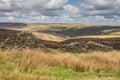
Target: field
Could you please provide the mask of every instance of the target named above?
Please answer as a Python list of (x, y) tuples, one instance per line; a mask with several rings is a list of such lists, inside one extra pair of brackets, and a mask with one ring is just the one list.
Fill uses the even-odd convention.
[(105, 53), (101, 52), (93, 52), (86, 54), (75, 54), (65, 53), (65, 54), (58, 52), (54, 53), (50, 53), (39, 50), (26, 50), (20, 51), (16, 49), (14, 49), (12, 50), (4, 51), (0, 51), (0, 79), (3, 80), (43, 80), (119, 80), (120, 78), (120, 56), (119, 51), (114, 51)]
[[(95, 25), (83, 24), (36, 24), (14, 23), (0, 23), (0, 76), (0, 80), (120, 80), (120, 34), (119, 36), (120, 30), (120, 26)], [(22, 46), (24, 48), (18, 48), (17, 46), (21, 47)], [(6, 46), (10, 47), (12, 48), (5, 48)], [(39, 45), (45, 45), (40, 47), (39, 46)]]

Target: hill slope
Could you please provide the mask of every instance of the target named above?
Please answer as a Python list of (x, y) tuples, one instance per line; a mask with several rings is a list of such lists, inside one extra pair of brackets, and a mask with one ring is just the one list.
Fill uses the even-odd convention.
[(13, 34), (16, 34), (22, 31), (11, 30), (7, 29), (0, 29), (0, 42), (4, 41), (7, 37)]
[(66, 40), (62, 37), (58, 36), (49, 34), (42, 33), (38, 32), (40, 33), (37, 32), (33, 32), (33, 35), (37, 37), (39, 39), (50, 41), (55, 41), (60, 42), (64, 40)]

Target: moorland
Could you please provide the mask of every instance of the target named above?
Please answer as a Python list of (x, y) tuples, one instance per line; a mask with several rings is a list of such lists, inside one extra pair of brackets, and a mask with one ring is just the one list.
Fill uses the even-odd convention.
[(119, 80), (120, 78), (120, 46), (120, 26), (112, 25), (101, 25), (79, 24), (46, 24), (14, 23), (0, 23), (0, 79), (3, 80), (57, 80)]

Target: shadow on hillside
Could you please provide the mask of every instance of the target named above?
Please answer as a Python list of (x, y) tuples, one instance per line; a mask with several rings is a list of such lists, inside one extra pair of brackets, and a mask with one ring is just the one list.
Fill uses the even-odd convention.
[(49, 30), (45, 30), (41, 32), (50, 33), (54, 33), (66, 36), (72, 37), (81, 36), (85, 36), (90, 35), (88, 36), (93, 35), (98, 35), (102, 34), (102, 31), (107, 30), (116, 29), (114, 30), (119, 30), (120, 28), (120, 26), (101, 26), (99, 27), (95, 26), (90, 26), (92, 27), (77, 28), (66, 28), (68, 27), (64, 28), (64, 27), (60, 29), (62, 30), (57, 30), (57, 31), (53, 29)]
[(19, 31), (6, 29), (1, 29), (0, 27), (0, 44), (2, 42), (8, 37), (13, 34), (17, 34), (18, 33), (22, 31)]
[(23, 28), (23, 27), (28, 25), (24, 23), (8, 23), (4, 22), (6, 23), (0, 23), (0, 28), (12, 28), (10, 27), (15, 28)]

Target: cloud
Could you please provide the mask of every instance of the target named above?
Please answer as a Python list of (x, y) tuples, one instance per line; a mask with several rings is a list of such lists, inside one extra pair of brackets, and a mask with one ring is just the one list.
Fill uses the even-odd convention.
[(9, 15), (8, 20), (11, 21), (15, 20), (15, 17), (11, 16), (10, 17)]
[(62, 7), (68, 0), (1, 0), (0, 3), (0, 11), (12, 11), (27, 10), (50, 10), (48, 9), (52, 10), (57, 9), (61, 9)]
[(80, 4), (80, 9), (83, 9), (83, 14), (88, 15), (99, 15), (106, 16), (119, 15), (120, 17), (120, 9), (119, 11), (120, 5), (120, 1), (118, 0), (85, 0), (87, 1)]
[(119, 24), (120, 20), (120, 0), (75, 0), (74, 3), (75, 4), (70, 3), (71, 0), (0, 0), (0, 21), (4, 21), (6, 20), (10, 21), (31, 22), (41, 22), (45, 23), (49, 22), (58, 23), (64, 22), (86, 23), (93, 23), (108, 24), (110, 23)]
[(88, 0), (90, 3), (94, 8), (94, 9), (99, 10), (106, 10), (113, 9), (113, 6), (110, 6), (115, 4), (113, 2), (116, 0)]
[(96, 20), (105, 20), (104, 16), (96, 16)]
[(70, 13), (79, 13), (80, 11), (80, 9), (72, 5), (69, 4), (63, 7), (65, 10), (66, 11), (68, 11)]

